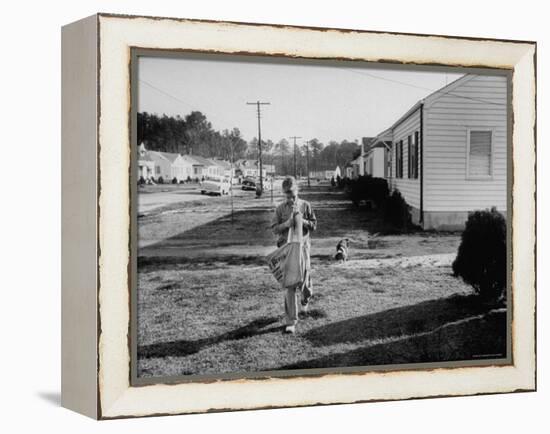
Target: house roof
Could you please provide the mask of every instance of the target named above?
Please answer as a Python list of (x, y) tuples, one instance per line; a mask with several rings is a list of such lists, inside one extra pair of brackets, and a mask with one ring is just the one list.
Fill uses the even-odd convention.
[(209, 161), (211, 161), (215, 164), (225, 169), (230, 169), (231, 167), (231, 163), (227, 161), (223, 160), (215, 159), (213, 159)]
[(175, 153), (171, 153), (159, 151), (147, 151), (148, 154), (153, 158), (158, 157), (156, 158), (161, 158), (168, 161), (172, 163), (177, 159), (180, 154)]
[(424, 98), (418, 101), (406, 112), (388, 128), (378, 135), (376, 138), (380, 139), (383, 134), (390, 132), (398, 125), (412, 114), (422, 105), (430, 105), (434, 102), (440, 97), (444, 95), (449, 93), (457, 87), (476, 77), (476, 75), (472, 74), (466, 74), (461, 77), (445, 86), (433, 92)]
[(168, 160), (173, 163), (180, 155), (181, 154), (175, 153), (171, 153), (167, 152), (155, 151), (160, 155)]
[(195, 160), (196, 164), (202, 165), (205, 166), (211, 166), (215, 164), (210, 160), (200, 156), (196, 155), (186, 155), (190, 158), (194, 160)]
[(369, 147), (365, 151), (364, 155), (367, 155), (371, 153), (374, 149), (381, 148), (390, 148), (392, 144), (392, 140), (377, 140), (372, 142)]
[(139, 154), (138, 159), (138, 161), (150, 161), (152, 162), (153, 160), (149, 154), (149, 152), (145, 152), (143, 155)]

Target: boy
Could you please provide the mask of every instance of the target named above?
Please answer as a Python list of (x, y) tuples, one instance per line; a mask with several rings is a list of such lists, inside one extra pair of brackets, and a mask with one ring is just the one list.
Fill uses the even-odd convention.
[(298, 198), (298, 187), (297, 182), (294, 177), (288, 176), (283, 180), (282, 189), (286, 199), (276, 207), (271, 226), (274, 233), (278, 235), (277, 246), (278, 248), (287, 242), (288, 232), (290, 228), (294, 225), (294, 218), (298, 213), (302, 213), (303, 229), (303, 239), (305, 266), (303, 283), (294, 288), (287, 288), (285, 296), (285, 309), (286, 323), (285, 332), (290, 333), (294, 333), (298, 319), (298, 297), (301, 296), (301, 303), (303, 312), (307, 311), (309, 301), (312, 295), (310, 252), (310, 232), (316, 229), (317, 221), (314, 213), (309, 202)]

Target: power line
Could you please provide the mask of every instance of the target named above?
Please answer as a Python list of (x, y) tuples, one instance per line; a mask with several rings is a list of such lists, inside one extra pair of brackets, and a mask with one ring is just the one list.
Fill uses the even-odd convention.
[[(434, 93), (442, 89), (434, 89), (416, 85), (413, 84), (391, 79), (368, 73), (368, 72), (351, 69), (343, 68), (343, 70), (361, 75), (367, 76), (372, 78), (381, 80), (414, 88), (427, 91)], [(507, 104), (500, 103), (484, 100), (479, 98), (469, 97), (462, 95), (456, 94), (450, 91), (442, 93), (456, 97), (483, 103), (502, 106), (504, 106)]]
[(149, 82), (142, 79), (139, 79), (140, 82), (146, 85), (160, 93), (176, 101), (189, 107), (189, 103), (165, 91), (154, 85)]

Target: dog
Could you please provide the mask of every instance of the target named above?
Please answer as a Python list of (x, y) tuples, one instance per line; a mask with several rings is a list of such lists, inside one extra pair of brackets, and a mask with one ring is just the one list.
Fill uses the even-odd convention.
[(334, 255), (335, 260), (342, 262), (346, 262), (349, 256), (349, 251), (348, 253), (350, 240), (348, 238), (344, 238), (339, 241), (336, 247), (336, 252), (335, 257)]

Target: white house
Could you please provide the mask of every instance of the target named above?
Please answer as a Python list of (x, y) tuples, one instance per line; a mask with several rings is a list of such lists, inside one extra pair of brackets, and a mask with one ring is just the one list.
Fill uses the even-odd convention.
[(174, 162), (172, 166), (172, 172), (173, 176), (179, 181), (190, 179), (194, 179), (196, 176), (196, 166), (203, 167), (192, 158), (188, 155), (180, 155)]
[(351, 171), (351, 179), (355, 179), (360, 176), (364, 175), (364, 169), (363, 154), (361, 153), (362, 154), (358, 156), (354, 159), (350, 161)]
[(213, 161), (209, 159), (196, 155), (190, 156), (198, 163), (197, 168), (201, 165), (199, 178), (217, 178), (223, 174), (223, 172), (219, 166)]
[(148, 152), (143, 143), (140, 144), (138, 151), (137, 163), (138, 173), (138, 179), (142, 178), (145, 180), (151, 179), (154, 175), (155, 168), (155, 164), (153, 160), (148, 153)]
[(211, 160), (221, 168), (221, 172), (223, 176), (231, 178), (235, 177), (235, 167), (228, 161), (217, 159), (215, 159)]
[(149, 155), (155, 164), (155, 172), (154, 177), (157, 182), (161, 179), (166, 183), (171, 181), (176, 175), (174, 171), (174, 165), (180, 156), (180, 154), (176, 153), (172, 153), (156, 151), (148, 151)]
[(388, 177), (390, 172), (390, 152), (392, 140), (391, 130), (389, 129), (384, 131), (374, 138), (365, 146), (363, 158), (364, 164), (364, 174), (375, 177), (384, 178)]
[(392, 189), (398, 189), (412, 209), (413, 221), (426, 229), (454, 229), (463, 227), (469, 212), (495, 206), (500, 212), (507, 214), (507, 138), (509, 129), (507, 111), (510, 98), (507, 77), (503, 75), (481, 75), (468, 74), (419, 101), (378, 138), (377, 142), (386, 142), (389, 134), (391, 141), (388, 146), (390, 162), (389, 172), (386, 177)]
[[(241, 159), (235, 163), (237, 170), (237, 174), (246, 177), (250, 177), (257, 178), (260, 174), (259, 165), (257, 160), (245, 159)], [(275, 175), (275, 169), (274, 165), (262, 162), (262, 174), (264, 178), (268, 175)]]
[(203, 175), (204, 163), (204, 162), (198, 160), (197, 156), (191, 155), (184, 155), (182, 156), (191, 162), (192, 166), (192, 174), (190, 175), (191, 179), (195, 180), (197, 179), (201, 179)]
[(343, 174), (343, 178), (352, 179), (353, 177), (353, 165), (350, 163), (352, 162), (349, 162), (345, 164)]

